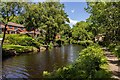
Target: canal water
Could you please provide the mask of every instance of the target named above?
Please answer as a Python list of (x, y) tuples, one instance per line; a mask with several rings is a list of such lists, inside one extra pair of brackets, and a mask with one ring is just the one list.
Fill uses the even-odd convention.
[(73, 63), (78, 56), (80, 54), (78, 54), (83, 48), (82, 46), (78, 45), (65, 45), (67, 46), (57, 47), (56, 47), (48, 51), (41, 52), (36, 54), (36, 53), (29, 54), (25, 54), (23, 55), (17, 56), (7, 59), (3, 61), (3, 70), (2, 68), (3, 73), (3, 77), (10, 78), (41, 78), (42, 76), (43, 71), (47, 71), (51, 72), (56, 69), (60, 67), (65, 66), (69, 64)]

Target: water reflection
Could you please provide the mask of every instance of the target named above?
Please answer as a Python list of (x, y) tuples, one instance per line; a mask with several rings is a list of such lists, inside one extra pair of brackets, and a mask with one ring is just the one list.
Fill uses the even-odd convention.
[(67, 45), (65, 46), (53, 48), (54, 49), (50, 50), (36, 54), (27, 54), (18, 56), (11, 58), (8, 59), (3, 61), (3, 75), (5, 75), (5, 77), (10, 78), (41, 78), (42, 76), (42, 72), (45, 71), (52, 71), (57, 68), (60, 67), (64, 66), (73, 62), (74, 62), (74, 61), (78, 56), (78, 51), (81, 51), (82, 47), (78, 45)]

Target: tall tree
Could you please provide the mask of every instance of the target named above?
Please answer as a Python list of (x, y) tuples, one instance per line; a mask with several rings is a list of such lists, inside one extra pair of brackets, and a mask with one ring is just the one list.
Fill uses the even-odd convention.
[(119, 27), (120, 23), (120, 19), (119, 21), (120, 17), (120, 2), (93, 2), (95, 3), (89, 2), (88, 5), (87, 9), (85, 10), (91, 14), (90, 19), (89, 17), (88, 21), (91, 22), (91, 31), (92, 29), (94, 33), (94, 31), (98, 32), (94, 34), (96, 35), (100, 33), (104, 33), (106, 37), (105, 36), (106, 41), (111, 42), (116, 42), (120, 41), (120, 34), (119, 36), (120, 32), (120, 25)]
[(34, 37), (35, 35), (35, 30), (39, 28), (41, 23), (41, 14), (42, 16), (41, 12), (42, 14), (41, 8), (42, 10), (41, 6), (42, 8), (41, 3), (37, 4), (33, 3), (24, 3), (24, 9), (25, 13), (22, 15), (21, 16), (23, 20), (22, 19), (22, 23), (26, 26), (26, 28), (28, 31), (31, 30), (29, 31), (34, 30)]
[(62, 26), (66, 23), (64, 22), (69, 22), (69, 18), (68, 20), (67, 15), (63, 10), (64, 6), (63, 4), (60, 4), (60, 2), (44, 2), (42, 3), (26, 3), (25, 6), (25, 14), (22, 16), (24, 16), (24, 20), (23, 20), (28, 30), (34, 29), (38, 29), (38, 28), (43, 30), (45, 33), (45, 44), (49, 45), (47, 44), (51, 43), (49, 42), (52, 41), (54, 42), (56, 34), (60, 32), (61, 29), (62, 31), (62, 27), (60, 26)]
[(62, 26), (66, 23), (64, 22), (69, 22), (69, 19), (67, 18), (67, 14), (65, 13), (63, 9), (64, 7), (64, 5), (62, 4), (59, 3), (61, 2), (45, 2), (44, 4), (43, 2), (44, 16), (42, 16), (43, 18), (42, 19), (42, 23), (43, 21), (45, 25), (44, 28), (46, 31), (46, 41), (45, 39), (46, 43), (50, 43), (50, 41), (53, 41), (54, 42), (56, 34), (59, 33), (62, 28)]
[(15, 2), (4, 2), (0, 3), (1, 8), (0, 6), (0, 17), (1, 15), (0, 21), (4, 23), (5, 25), (3, 37), (2, 44), (1, 42), (2, 46), (5, 38), (6, 31), (6, 28), (8, 24), (8, 22), (9, 22), (16, 16), (22, 13), (23, 8), (22, 7), (21, 3)]

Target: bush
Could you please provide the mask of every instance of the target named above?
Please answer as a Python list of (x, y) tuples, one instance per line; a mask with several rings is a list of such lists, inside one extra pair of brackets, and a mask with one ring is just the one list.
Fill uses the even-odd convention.
[(120, 59), (120, 46), (113, 43), (108, 46), (108, 47), (110, 50), (111, 51)]
[(47, 72), (48, 71), (43, 72), (43, 75), (48, 78), (64, 78), (79, 79), (88, 79), (103, 78), (110, 78), (109, 72), (105, 72), (107, 71), (103, 69), (102, 66), (103, 65), (107, 63), (107, 60), (103, 54), (103, 52), (101, 48), (97, 45), (93, 45), (95, 46), (90, 46), (80, 52), (80, 56), (79, 57), (74, 64), (61, 68), (60, 68), (57, 70), (51, 73)]
[(114, 51), (114, 50), (116, 46), (116, 44), (112, 44), (114, 43), (111, 44), (107, 47), (111, 50), (109, 51)]
[(94, 78), (95, 77), (95, 73), (100, 70), (101, 70), (101, 66), (105, 64), (106, 62), (107, 64), (107, 60), (103, 54), (104, 54), (103, 50), (97, 45), (93, 45), (95, 46), (90, 46), (85, 49), (81, 52), (79, 57), (76, 62), (76, 64), (78, 67), (79, 68), (82, 70), (83, 70), (84, 74), (83, 72), (84, 76), (84, 77), (89, 78)]
[(116, 46), (115, 49), (115, 53), (120, 60), (120, 46)]
[(33, 46), (37, 48), (41, 47), (40, 46), (40, 43), (39, 43), (31, 37), (26, 36), (28, 35), (23, 35), (19, 34), (21, 35), (15, 34), (8, 34), (10, 35), (6, 35), (6, 38), (5, 43), (10, 44), (16, 45), (27, 46)]

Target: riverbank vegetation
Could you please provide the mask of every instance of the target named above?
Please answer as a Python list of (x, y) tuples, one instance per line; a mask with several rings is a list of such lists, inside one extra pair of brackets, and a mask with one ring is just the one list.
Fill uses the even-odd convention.
[(100, 78), (110, 78), (111, 76), (110, 72), (107, 69), (107, 60), (105, 56), (104, 57), (104, 53), (100, 46), (96, 45), (92, 45), (94, 46), (89, 46), (81, 51), (79, 54), (79, 56), (73, 64), (62, 68), (57, 69), (59, 70), (55, 70), (55, 71), (50, 73), (46, 71), (43, 72), (44, 77), (51, 78), (61, 78), (65, 79), (63, 78), (79, 79), (91, 79), (93, 80), (97, 78), (97, 79)]
[(104, 39), (103, 43), (102, 41), (102, 46), (108, 47), (111, 51), (111, 48), (114, 48), (112, 49), (113, 53), (115, 53), (118, 57), (119, 58), (120, 58), (120, 54), (119, 50), (120, 51), (119, 47), (120, 43), (120, 28), (119, 23), (120, 23), (119, 19), (120, 15), (119, 11), (120, 13), (119, 7), (120, 9), (120, 2), (109, 2), (111, 3), (105, 2), (102, 2), (98, 3), (88, 3), (88, 8), (86, 8), (86, 11), (92, 15), (88, 18), (88, 20), (86, 21), (91, 22), (90, 29), (95, 36), (98, 34), (101, 34), (105, 36)]
[(27, 36), (28, 35), (16, 34), (7, 34), (5, 39), (3, 47), (2, 46), (3, 52), (2, 50), (3, 54), (3, 58), (16, 55), (23, 54), (21, 53), (35, 52), (39, 51), (41, 44), (39, 43), (31, 37)]

